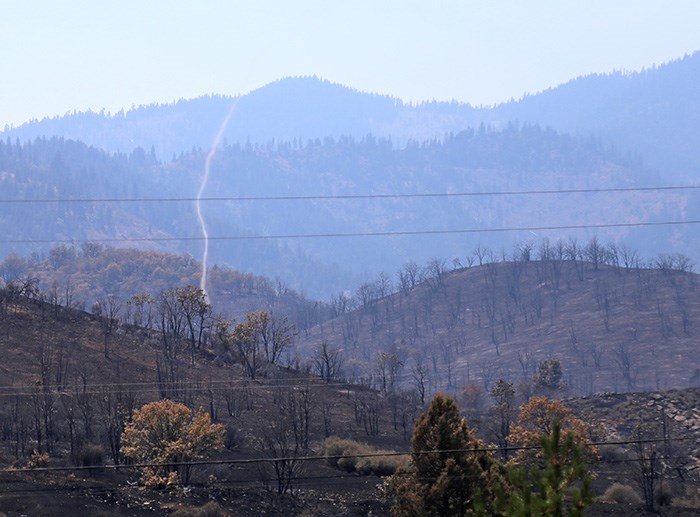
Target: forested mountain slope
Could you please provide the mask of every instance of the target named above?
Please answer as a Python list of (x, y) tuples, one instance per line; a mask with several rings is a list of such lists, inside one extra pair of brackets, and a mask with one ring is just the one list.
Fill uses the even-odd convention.
[[(24, 256), (34, 253), (47, 255), (50, 248), (60, 244), (80, 248), (84, 242), (91, 241), (120, 246), (134, 246), (166, 252), (188, 253), (201, 258), (203, 246), (193, 198), (197, 190), (204, 158), (199, 152), (173, 164), (164, 164), (139, 148), (129, 154), (110, 154), (79, 142), (57, 138), (41, 139), (23, 145), (0, 141), (0, 246), (0, 259), (11, 253)], [(251, 240), (240, 246), (235, 243), (226, 248), (226, 254), (213, 255), (223, 265), (227, 264), (239, 271), (265, 274), (273, 279), (279, 278), (299, 289), (303, 286), (308, 292), (317, 293), (323, 290), (325, 279), (334, 277), (348, 281), (349, 275), (309, 257), (299, 248), (291, 249), (272, 241)], [(213, 230), (220, 235), (245, 235), (246, 231), (230, 216), (217, 221)]]
[(162, 105), (139, 106), (113, 115), (102, 113), (74, 113), (30, 122), (14, 128), (7, 127), (0, 137), (25, 141), (40, 137), (59, 136), (79, 140), (103, 149), (128, 153), (137, 147), (153, 150), (160, 159), (168, 159), (198, 147), (206, 150), (231, 109), (233, 114), (223, 136), (230, 143), (264, 144), (274, 139), (304, 144), (317, 138), (349, 136), (360, 139), (370, 133), (402, 146), (408, 142), (437, 138), (485, 123), (501, 129), (514, 122), (550, 126), (560, 132), (601, 139), (606, 144), (642, 157), (647, 166), (661, 172), (668, 181), (691, 180), (700, 162), (695, 151), (700, 119), (700, 94), (696, 86), (700, 80), (700, 51), (682, 59), (635, 73), (616, 72), (611, 74), (579, 77), (559, 86), (493, 107), (474, 108), (468, 104), (437, 102), (409, 105), (394, 98), (361, 92), (313, 77), (283, 79), (236, 98), (216, 95)]
[[(599, 238), (627, 243), (649, 256), (663, 250), (699, 256), (693, 225), (596, 228), (601, 225), (688, 220), (698, 210), (695, 191), (595, 192), (600, 189), (654, 186), (659, 181), (633, 161), (605, 150), (595, 141), (573, 138), (534, 126), (511, 126), (501, 131), (465, 131), (443, 140), (394, 148), (389, 141), (373, 138), (314, 141), (302, 146), (287, 142), (260, 146), (225, 145), (215, 157), (203, 197), (217, 198), (202, 202), (202, 212), (210, 237), (210, 263), (226, 264), (238, 270), (281, 279), (291, 287), (319, 298), (356, 287), (359, 278), (397, 269), (408, 260), (423, 262), (431, 258), (462, 259), (479, 243), (508, 251), (515, 242), (531, 240), (543, 234), (552, 237)], [(115, 156), (73, 141), (40, 139), (22, 146), (0, 141), (0, 182), (3, 186), (0, 255), (45, 252), (58, 242), (68, 245), (89, 241), (181, 252), (201, 258), (203, 243), (194, 203), (203, 175), (205, 152), (196, 151), (164, 164), (141, 150)], [(509, 190), (584, 190), (557, 194), (497, 194)], [(545, 230), (557, 226), (579, 227)]]
[(660, 171), (666, 182), (695, 181), (700, 163), (695, 143), (700, 137), (700, 92), (696, 86), (700, 81), (700, 51), (679, 60), (635, 73), (618, 72), (606, 75), (594, 75), (576, 78), (561, 86), (489, 110), (487, 120), (498, 125), (506, 124), (515, 119), (552, 127), (561, 132), (594, 136), (614, 145), (620, 150), (634, 153), (643, 158), (646, 167)]
[[(131, 305), (136, 296), (148, 295), (153, 301), (149, 310), (155, 310), (159, 296), (165, 291), (185, 288), (189, 286), (200, 287), (202, 264), (189, 255), (176, 255), (156, 251), (131, 248), (115, 248), (92, 242), (76, 247), (61, 245), (51, 248), (45, 257), (35, 254), (27, 258), (12, 254), (0, 262), (0, 288), (5, 283), (33, 279), (36, 287), (64, 306), (75, 307), (90, 311), (96, 301), (104, 307), (111, 304), (119, 308), (116, 316), (127, 319), (126, 313), (136, 308)], [(301, 331), (330, 316), (329, 305), (306, 298), (283, 283), (248, 273), (243, 273), (226, 266), (213, 265), (208, 272), (207, 294), (209, 302), (217, 315), (243, 322), (248, 312), (265, 310), (280, 318), (287, 318)]]

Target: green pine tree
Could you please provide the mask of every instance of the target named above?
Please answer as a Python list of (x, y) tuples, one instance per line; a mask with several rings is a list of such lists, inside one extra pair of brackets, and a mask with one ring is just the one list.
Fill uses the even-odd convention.
[(544, 469), (540, 469), (535, 465), (531, 465), (527, 470), (523, 467), (515, 465), (510, 468), (508, 473), (509, 487), (498, 489), (495, 505), (498, 514), (510, 517), (528, 517), (532, 516), (553, 517), (580, 517), (593, 499), (590, 491), (591, 477), (583, 459), (584, 453), (583, 446), (577, 442), (574, 434), (570, 431), (562, 437), (560, 422), (556, 421), (551, 433), (542, 435), (541, 440), (544, 464)]

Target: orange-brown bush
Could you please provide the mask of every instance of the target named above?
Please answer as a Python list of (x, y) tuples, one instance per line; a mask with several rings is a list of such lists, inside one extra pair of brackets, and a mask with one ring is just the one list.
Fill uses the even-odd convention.
[(516, 456), (516, 461), (522, 461), (536, 457), (541, 457), (541, 453), (532, 451), (540, 446), (542, 436), (551, 435), (555, 422), (559, 422), (562, 434), (573, 433), (575, 441), (583, 445), (585, 456), (589, 458), (597, 458), (598, 450), (596, 446), (590, 444), (590, 429), (588, 425), (574, 415), (570, 408), (559, 401), (549, 399), (543, 396), (534, 396), (520, 408), (517, 425), (512, 426), (508, 439), (509, 444), (533, 449), (521, 449)]
[(155, 487), (170, 486), (189, 479), (190, 467), (181, 463), (201, 459), (223, 447), (225, 428), (222, 424), (213, 424), (208, 413), (201, 408), (195, 413), (185, 405), (168, 400), (163, 400), (144, 405), (141, 409), (135, 409), (131, 420), (127, 425), (122, 435), (122, 451), (125, 456), (145, 465), (142, 471), (142, 481), (146, 486)]

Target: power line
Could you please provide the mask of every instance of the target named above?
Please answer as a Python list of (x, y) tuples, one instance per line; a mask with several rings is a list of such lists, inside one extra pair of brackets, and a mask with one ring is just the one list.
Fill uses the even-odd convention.
[[(374, 474), (335, 474), (333, 475), (322, 475), (306, 476), (292, 475), (289, 480), (294, 490), (314, 488), (346, 487), (349, 481), (357, 483), (375, 484), (385, 476)], [(73, 480), (69, 485), (55, 486), (23, 486), (0, 490), (0, 494), (26, 494), (80, 491), (87, 491), (94, 494), (109, 494), (117, 490), (131, 487), (128, 481), (126, 485), (115, 483), (111, 483), (100, 485), (90, 484), (92, 485), (83, 484), (88, 480)], [(275, 483), (274, 475), (268, 478), (246, 479), (226, 479), (208, 480), (205, 485), (196, 485), (194, 486), (219, 487), (231, 487), (248, 488)], [(478, 474), (463, 474), (459, 475), (421, 476), (420, 481), (432, 481), (441, 478), (468, 480), (480, 478)], [(677, 483), (688, 483), (692, 484), (692, 480), (676, 477), (671, 478), (667, 473), (664, 477), (664, 482)], [(596, 468), (595, 474), (619, 475), (619, 471), (602, 471)], [(26, 485), (27, 481), (17, 481)]]
[[(374, 474), (361, 475), (355, 474), (334, 474), (336, 475), (308, 476), (291, 476), (290, 481), (294, 490), (316, 488), (347, 487), (348, 482), (375, 484), (385, 476)], [(79, 482), (73, 481), (69, 485), (55, 486), (23, 486), (0, 490), (0, 494), (37, 494), (80, 491), (86, 491), (92, 494), (110, 494), (120, 489), (130, 488), (129, 482), (125, 485), (117, 483), (98, 485), (93, 484), (89, 485), (84, 484), (86, 480), (80, 480)], [(251, 488), (275, 483), (274, 475), (268, 478), (246, 479), (226, 479), (208, 480), (205, 485), (196, 485), (194, 486)], [(468, 480), (480, 478), (477, 474), (463, 475), (420, 476), (420, 481), (432, 481), (441, 478)], [(671, 478), (667, 474), (664, 478), (664, 482), (679, 483), (686, 482), (692, 484), (692, 481), (677, 477)], [(616, 471), (602, 472), (596, 468), (595, 473), (600, 474), (616, 475), (620, 473)], [(21, 481), (26, 485), (28, 481)], [(137, 499), (134, 504), (139, 504)]]
[[(105, 395), (105, 394), (128, 395), (150, 393), (163, 389), (179, 393), (193, 393), (197, 394), (218, 393), (229, 391), (254, 391), (296, 388), (302, 389), (331, 388), (345, 389), (353, 393), (361, 393), (371, 388), (365, 384), (354, 384), (350, 381), (340, 378), (329, 381), (299, 377), (291, 377), (276, 381), (272, 379), (260, 380), (243, 379), (239, 380), (216, 380), (164, 382), (152, 381), (116, 383), (72, 383), (43, 385), (39, 384), (20, 384), (12, 386), (0, 386), (0, 398), (24, 397), (49, 394), (56, 396)], [(589, 367), (592, 373), (606, 372), (618, 373), (620, 369), (614, 366)], [(408, 372), (397, 374), (396, 380), (410, 385), (414, 380), (413, 374)], [(484, 380), (484, 376), (478, 373), (470, 373), (470, 382), (477, 383)], [(434, 372), (439, 375), (447, 375), (447, 370), (444, 366)], [(652, 366), (637, 368), (638, 372), (653, 371)], [(677, 373), (687, 373), (683, 368), (677, 368), (671, 371)]]
[[(0, 494), (17, 494), (48, 493), (74, 491), (86, 491), (104, 493), (108, 493), (117, 489), (130, 487), (128, 481), (126, 486), (118, 483), (109, 483), (105, 485), (84, 485), (85, 479), (70, 480), (71, 485), (55, 486), (42, 486), (16, 487), (0, 489)], [(344, 474), (305, 476), (292, 476), (294, 488), (310, 487), (345, 486), (348, 481), (376, 483), (376, 479), (383, 477), (373, 474), (361, 475), (352, 473)], [(227, 479), (207, 480), (206, 486), (231, 487), (250, 487), (263, 485), (267, 482), (274, 482), (274, 479), (258, 479)], [(14, 480), (10, 482), (26, 484), (25, 480)], [(3, 483), (9, 483), (3, 479)]]
[(214, 393), (230, 391), (255, 391), (268, 389), (283, 388), (338, 388), (343, 387), (350, 390), (354, 387), (344, 383), (293, 384), (267, 385), (195, 386), (184, 387), (165, 383), (161, 386), (155, 385), (135, 389), (91, 388), (87, 390), (77, 389), (73, 386), (69, 389), (63, 389), (48, 391), (44, 391), (40, 385), (35, 386), (35, 391), (23, 391), (0, 393), (0, 398), (7, 398), (29, 396), (48, 395), (74, 397), (84, 395), (104, 395), (108, 394), (121, 395), (132, 395), (157, 392), (163, 390), (177, 394), (191, 393), (204, 395), (208, 393)]
[[(177, 386), (191, 385), (205, 389), (211, 385), (226, 385), (244, 387), (300, 387), (315, 386), (354, 386), (338, 377), (331, 382), (326, 381), (319, 377), (311, 375), (305, 376), (288, 376), (276, 378), (269, 377), (263, 379), (257, 378), (253, 379), (249, 378), (231, 379), (226, 380), (216, 379), (199, 379), (176, 381)], [(162, 384), (158, 381), (134, 381), (132, 382), (92, 383), (86, 382), (37, 385), (36, 383), (28, 384), (0, 385), (0, 390), (24, 389), (35, 388), (39, 386), (43, 389), (49, 389), (53, 390), (69, 387), (114, 388), (118, 389), (133, 386), (157, 386)]]
[[(296, 488), (314, 486), (345, 485), (347, 480), (366, 482), (372, 482), (371, 478), (384, 476), (373, 474), (365, 474), (349, 473), (345, 474), (303, 476), (297, 475), (291, 475), (290, 480)], [(124, 486), (117, 484), (85, 486), (76, 481), (86, 481), (82, 480), (73, 480), (75, 484), (68, 486), (59, 486), (22, 488), (16, 487), (3, 490), (0, 493), (51, 492), (57, 491), (84, 490), (108, 491)], [(215, 485), (222, 486), (255, 486), (273, 479), (259, 479), (226, 479), (208, 480), (207, 486)], [(650, 461), (650, 458), (637, 457), (624, 460), (610, 461), (600, 461), (594, 471), (598, 474), (620, 474), (615, 470), (604, 470), (599, 468), (611, 463), (641, 463)], [(52, 471), (83, 470), (94, 470), (107, 469), (115, 465), (108, 465), (104, 466), (74, 467), (55, 467)], [(687, 455), (659, 456), (658, 460), (679, 460), (694, 461), (694, 457)], [(5, 473), (24, 472), (42, 472), (41, 467), (31, 469), (12, 469)], [(471, 479), (477, 479), (479, 475), (452, 475), (448, 478)], [(669, 440), (656, 440), (624, 442), (631, 444), (668, 441)], [(221, 462), (202, 462), (199, 464), (232, 464), (231, 460)], [(286, 461), (285, 459), (263, 458), (260, 462)], [(434, 480), (443, 476), (421, 476), (420, 480)], [(16, 479), (3, 480), (5, 484), (22, 482)], [(135, 468), (137, 465), (119, 465), (118, 468)], [(168, 466), (171, 464), (154, 464), (151, 466)], [(410, 456), (410, 453), (397, 453), (397, 455)], [(434, 453), (444, 453), (449, 451), (428, 451)], [(361, 457), (348, 455), (343, 458), (354, 458)], [(324, 456), (318, 458), (326, 460), (333, 458)], [(675, 481), (667, 477), (666, 481)], [(464, 452), (474, 451), (472, 448)], [(378, 454), (383, 457), (387, 454)], [(691, 466), (688, 470), (694, 470)]]
[[(313, 195), (263, 196), (237, 196), (203, 197), (198, 201), (209, 202), (236, 202), (338, 200), (404, 199), (419, 198), (483, 197), (492, 196), (549, 195), (592, 193), (618, 193), (664, 191), (691, 190), (700, 189), (700, 185), (682, 185), (680, 186), (597, 188), (537, 190), (507, 191), (467, 192), (383, 194)], [(86, 198), (0, 199), (0, 204), (77, 203), (150, 203), (173, 202), (196, 202), (198, 198), (188, 197), (171, 198), (165, 197), (152, 197), (148, 198)]]
[[(543, 446), (518, 446), (498, 447), (491, 446), (487, 447), (479, 447), (448, 449), (436, 449), (413, 451), (390, 451), (354, 454), (275, 457), (273, 456), (253, 458), (214, 460), (205, 460), (170, 462), (144, 462), (140, 463), (80, 466), (32, 467), (4, 469), (0, 470), (0, 474), (7, 474), (25, 472), (44, 472), (77, 471), (108, 469), (113, 470), (154, 467), (185, 467), (215, 465), (239, 465), (296, 461), (298, 462), (338, 460), (350, 458), (396, 457), (418, 455), (449, 454), (468, 453), (472, 454), (481, 453), (513, 452), (524, 450), (541, 450)], [(583, 445), (589, 446), (647, 444), (690, 441), (692, 438), (662, 438), (658, 439), (630, 440), (584, 442)]]
[[(668, 226), (695, 225), (700, 224), (700, 220), (687, 220), (683, 221), (671, 221), (612, 223), (559, 225), (533, 226), (494, 228), (479, 228), (444, 230), (419, 230), (364, 232), (339, 232), (308, 234), (251, 235), (243, 236), (208, 236), (208, 241), (238, 241), (261, 240), (325, 238), (379, 237), (408, 236), (473, 234), (480, 233), (525, 232), (564, 230), (624, 228)], [(0, 244), (73, 244), (83, 242), (108, 243), (131, 242), (164, 242), (187, 241), (202, 241), (206, 238), (202, 236), (186, 237), (129, 237), (89, 239), (82, 238), (74, 239), (0, 239)]]
[[(334, 382), (279, 384), (246, 385), (234, 384), (229, 385), (213, 384), (183, 386), (166, 383), (159, 385), (155, 383), (137, 388), (108, 388), (95, 385), (87, 384), (88, 389), (82, 389), (82, 385), (73, 385), (45, 390), (41, 385), (25, 386), (18, 386), (17, 389), (32, 390), (34, 391), (12, 391), (0, 392), (0, 399), (49, 395), (60, 397), (74, 397), (86, 395), (122, 395), (126, 396), (151, 393), (164, 391), (179, 395), (188, 393), (197, 395), (218, 394), (229, 392), (257, 392), (274, 389), (289, 389), (293, 388), (306, 389), (334, 389), (345, 389), (353, 393), (360, 393), (368, 388), (368, 385), (355, 384), (340, 381)], [(476, 374), (471, 374), (471, 383), (478, 384), (484, 380), (484, 376)], [(402, 374), (399, 378), (406, 384), (413, 380), (408, 374)], [(603, 371), (619, 373), (619, 369), (611, 367)], [(651, 367), (643, 369), (639, 368), (639, 372), (652, 371)], [(675, 373), (687, 373), (681, 369), (675, 369)], [(441, 369), (438, 374), (445, 375), (447, 370)]]

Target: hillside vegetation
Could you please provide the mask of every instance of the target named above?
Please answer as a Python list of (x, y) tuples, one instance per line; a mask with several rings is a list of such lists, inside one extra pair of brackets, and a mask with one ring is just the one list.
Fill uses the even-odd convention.
[(688, 271), (691, 266), (685, 257), (661, 256), (653, 266), (641, 267), (637, 255), (626, 249), (611, 248), (616, 254), (611, 264), (607, 248), (594, 239), (586, 246), (543, 243), (537, 261), (527, 255), (501, 262), (482, 256), (470, 266), (449, 270), (444, 262), (432, 261), (425, 270), (410, 262), (400, 272), (397, 284), (385, 276), (360, 287), (354, 299), (335, 304), (341, 315), (314, 328), (299, 346), (314, 351), (324, 344), (346, 355), (351, 376), (368, 378), (378, 388), (394, 382), (405, 387), (427, 387), (427, 392), (459, 392), (467, 385), (477, 384), (486, 394), (497, 379), (505, 379), (529, 391), (542, 361), (554, 359), (561, 364), (561, 383), (574, 393), (585, 394), (601, 391), (628, 391), (676, 388), (700, 384), (700, 360), (696, 350), (700, 304), (697, 275)]
[[(157, 322), (151, 330), (57, 305), (36, 292), (27, 297), (12, 289), (0, 289), (0, 387), (0, 461), (10, 469), (0, 472), (4, 488), (0, 496), (1, 511), (58, 516), (57, 510), (76, 514), (98, 510), (106, 515), (132, 515), (155, 510), (162, 515), (180, 507), (198, 507), (213, 498), (239, 515), (256, 515), (288, 508), (311, 508), (325, 505), (360, 506), (371, 496), (376, 480), (349, 480), (341, 485), (323, 483), (322, 476), (332, 478), (337, 472), (321, 458), (312, 465), (292, 460), (289, 472), (277, 473), (273, 459), (320, 455), (326, 436), (357, 440), (386, 448), (402, 448), (410, 432), (410, 415), (400, 427), (392, 417), (385, 400), (367, 387), (325, 382), (298, 370), (261, 361), (256, 379), (247, 375), (237, 351), (222, 356), (221, 341), (209, 340), (190, 361), (186, 334), (177, 335), (169, 324)], [(192, 467), (187, 493), (147, 491), (126, 483), (138, 480), (137, 469), (74, 472), (69, 466), (125, 465), (120, 437), (135, 408), (164, 397), (192, 408), (203, 408), (213, 420), (226, 426), (225, 447), (214, 459), (225, 463)], [(318, 502), (315, 487), (324, 487), (329, 503)], [(306, 488), (305, 497), (291, 499), (287, 492)], [(58, 472), (31, 471), (38, 467), (59, 468)], [(49, 489), (51, 503), (41, 494)], [(27, 489), (37, 492), (27, 499)], [(369, 505), (381, 506), (376, 500)]]
[[(513, 125), (501, 131), (469, 130), (441, 140), (394, 148), (389, 140), (344, 138), (302, 143), (278, 142), (263, 146), (226, 145), (216, 154), (205, 195), (217, 199), (201, 203), (209, 237), (210, 260), (242, 271), (280, 279), (292, 288), (318, 298), (355, 287), (364, 276), (398, 268), (408, 260), (423, 262), (435, 257), (460, 257), (473, 246), (477, 232), (481, 243), (496, 248), (508, 248), (514, 241), (531, 239), (531, 229), (563, 225), (579, 227), (546, 231), (552, 237), (603, 238), (626, 243), (646, 254), (658, 253), (658, 247), (695, 256), (694, 226), (662, 225), (639, 227), (586, 228), (629, 221), (641, 224), (683, 220), (693, 211), (694, 190), (670, 190), (594, 192), (598, 189), (641, 187), (658, 182), (633, 161), (606, 150), (594, 141), (572, 138), (533, 126)], [(138, 150), (129, 155), (110, 155), (76, 142), (42, 139), (22, 145), (0, 142), (0, 183), (3, 187), (0, 254), (46, 253), (51, 245), (93, 242), (200, 255), (204, 245), (193, 198), (200, 188), (205, 152), (196, 150), (169, 163), (158, 163), (152, 155)], [(497, 194), (504, 191), (577, 190), (558, 194)]]
[[(78, 248), (62, 245), (51, 248), (46, 256), (35, 254), (27, 258), (12, 254), (0, 263), (0, 281), (9, 282), (30, 278), (37, 288), (62, 305), (89, 311), (96, 302), (106, 304), (108, 300), (120, 306), (118, 317), (128, 320), (126, 312), (135, 295), (148, 295), (154, 299), (168, 289), (200, 285), (202, 264), (189, 255), (176, 255), (155, 251), (109, 247), (95, 242), (87, 242)], [(217, 314), (240, 321), (251, 311), (264, 310), (288, 318), (301, 329), (306, 329), (332, 313), (326, 304), (307, 299), (278, 280), (274, 281), (248, 273), (242, 273), (229, 267), (214, 265), (209, 269), (207, 295)]]
[[(208, 337), (195, 347), (186, 324), (188, 290), (167, 290), (153, 304), (153, 322), (139, 328), (132, 321), (143, 321), (143, 313), (115, 320), (106, 305), (102, 317), (59, 305), (50, 293), (41, 293), (25, 282), (12, 282), (0, 290), (0, 459), (12, 468), (0, 474), (12, 488), (0, 496), (0, 510), (58, 515), (47, 510), (60, 503), (63, 510), (80, 513), (99, 509), (107, 515), (139, 515), (152, 510), (165, 515), (177, 508), (192, 508), (214, 499), (219, 512), (354, 515), (358, 512), (388, 515), (388, 503), (376, 490), (383, 480), (375, 476), (391, 474), (404, 460), (391, 451), (407, 451), (412, 427), (426, 403), (414, 382), (407, 382), (400, 370), (401, 360), (392, 363), (392, 353), (384, 355), (384, 378), (353, 373), (361, 361), (341, 357), (345, 353), (328, 344), (325, 356), (315, 352), (308, 363), (296, 362), (301, 371), (278, 356), (276, 363), (265, 360), (270, 343), (281, 336), (270, 333), (251, 341), (249, 332), (263, 331), (253, 316), (234, 328), (210, 321), (204, 329)], [(695, 275), (679, 270), (688, 266), (681, 257), (667, 257), (666, 270), (600, 264), (522, 261), (521, 282), (516, 290), (529, 302), (498, 298), (513, 294), (504, 287), (515, 285), (497, 280), (493, 302), (528, 314), (526, 322), (515, 323), (542, 337), (555, 332), (559, 312), (581, 305), (571, 299), (617, 296), (603, 337), (606, 343), (615, 343), (623, 299), (643, 295), (640, 317), (651, 319), (648, 304), (658, 303), (672, 286), (689, 309), (688, 336), (693, 335), (697, 299), (695, 298)], [(120, 439), (133, 411), (146, 403), (165, 398), (208, 413), (208, 418), (225, 426), (225, 449), (212, 457), (213, 462), (187, 468), (188, 490), (173, 487), (155, 492), (134, 485), (139, 474), (134, 468), (101, 471), (100, 465), (125, 465)], [(603, 493), (615, 481), (636, 486), (635, 462), (631, 468), (625, 458), (635, 458), (632, 443), (639, 421), (644, 422), (645, 436), (693, 439), (700, 432), (700, 416), (693, 409), (697, 402), (698, 390), (659, 394), (613, 395), (609, 393), (567, 401), (591, 427), (592, 437), (599, 440), (622, 440), (626, 447), (605, 449), (605, 462), (590, 468), (604, 476), (596, 479), (594, 493)], [(454, 287), (455, 278), (461, 278), (461, 288), (489, 286), (492, 279), (504, 279), (517, 263), (490, 263), (423, 279), (412, 286), (411, 268), (404, 271), (404, 292), (377, 299), (376, 292), (367, 291), (366, 306), (323, 325), (325, 333), (344, 318), (378, 319), (374, 334), (373, 353), (381, 347), (382, 319), (418, 300), (433, 299), (435, 306), (421, 309), (439, 324), (446, 313), (440, 306), (450, 292), (454, 304), (460, 290)], [(505, 395), (510, 408), (504, 412), (497, 390), (490, 391), (497, 404), (491, 407), (483, 390), (481, 404), (474, 404), (468, 389), (459, 395), (466, 403), (467, 425), (475, 426), (485, 439), (500, 443), (499, 418), (512, 424), (517, 405), (528, 400), (521, 383), (516, 392), (501, 378), (493, 387), (506, 387)], [(673, 446), (672, 464), (661, 471), (675, 512), (690, 511), (697, 500), (687, 495), (695, 482), (692, 466), (699, 456), (691, 442)], [(684, 341), (678, 339), (684, 321), (668, 306), (668, 343), (684, 354)], [(658, 372), (679, 372), (696, 358), (690, 354), (660, 362)], [(489, 321), (478, 325), (484, 307), (472, 305), (464, 310), (474, 313), (470, 326), (490, 336)], [(419, 336), (435, 331), (434, 342), (444, 348), (452, 327), (418, 329)], [(447, 376), (441, 371), (424, 370), (429, 389), (441, 388)], [(582, 325), (606, 324), (598, 313), (604, 308), (582, 310)], [(595, 347), (587, 347), (589, 333), (580, 334), (580, 347), (570, 346), (595, 362)], [(650, 351), (641, 338), (634, 353), (659, 359), (662, 349)], [(603, 367), (595, 382), (628, 379)], [(551, 322), (538, 321), (538, 302), (529, 286), (542, 290), (541, 318)], [(496, 356), (505, 359), (514, 352), (499, 340)], [(465, 362), (457, 351), (452, 357), (454, 377)], [(258, 347), (259, 364), (251, 371), (251, 346)], [(577, 378), (562, 357), (565, 379)], [(567, 395), (567, 387), (551, 386), (554, 396)], [(603, 506), (606, 512), (627, 511), (624, 505)], [(479, 348), (484, 355), (492, 354), (495, 341)], [(640, 337), (654, 331), (640, 323)], [(39, 493), (28, 499), (21, 494), (30, 488)], [(343, 376), (355, 377), (354, 385), (339, 381)], [(437, 346), (425, 347), (431, 362)], [(604, 360), (616, 352), (601, 347)], [(100, 470), (72, 471), (71, 465)], [(506, 374), (505, 368), (494, 368), (494, 375)], [(551, 292), (558, 278), (560, 295)], [(51, 490), (51, 504), (42, 494)]]

